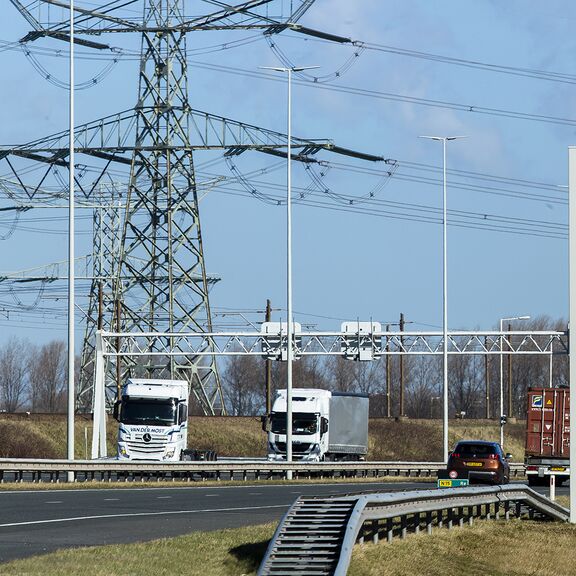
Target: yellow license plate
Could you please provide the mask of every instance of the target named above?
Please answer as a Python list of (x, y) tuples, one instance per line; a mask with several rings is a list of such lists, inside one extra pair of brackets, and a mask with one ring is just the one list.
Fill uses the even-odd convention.
[(562, 472), (566, 470), (565, 467), (551, 467), (550, 470), (553, 471), (562, 471)]
[(469, 467), (481, 467), (484, 465), (480, 462), (465, 462), (465, 465)]

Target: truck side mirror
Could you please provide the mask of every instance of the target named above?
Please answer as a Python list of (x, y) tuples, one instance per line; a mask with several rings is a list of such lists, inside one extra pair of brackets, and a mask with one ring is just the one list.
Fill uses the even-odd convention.
[(270, 417), (267, 415), (262, 415), (261, 418), (262, 430), (265, 432), (269, 432), (271, 427), (270, 422)]
[(321, 433), (322, 435), (328, 432), (328, 420), (324, 417), (322, 417), (321, 420)]
[(182, 423), (186, 422), (188, 416), (188, 412), (186, 404), (183, 403), (178, 406), (178, 424), (182, 424)]
[(121, 401), (117, 399), (114, 403), (113, 410), (113, 418), (118, 421), (120, 420), (120, 411)]

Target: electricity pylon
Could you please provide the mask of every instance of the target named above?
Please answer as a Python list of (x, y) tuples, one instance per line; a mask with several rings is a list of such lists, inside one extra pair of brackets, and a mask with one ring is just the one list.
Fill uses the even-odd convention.
[[(278, 0), (250, 0), (232, 4), (217, 0), (203, 0), (215, 10), (200, 16), (187, 16), (187, 9), (192, 3), (197, 14), (200, 3), (181, 0), (112, 0), (99, 10), (86, 2), (75, 2), (75, 43), (95, 49), (110, 48), (100, 40), (105, 33), (141, 33), (141, 50), (138, 97), (134, 109), (77, 127), (75, 133), (75, 153), (105, 162), (103, 167), (90, 168), (93, 179), (88, 183), (78, 181), (80, 193), (91, 197), (112, 163), (130, 166), (118, 260), (106, 268), (114, 271), (114, 281), (99, 295), (93, 282), (89, 322), (94, 326), (96, 309), (107, 315), (105, 326), (125, 332), (158, 332), (174, 334), (212, 331), (208, 291), (211, 280), (206, 271), (193, 158), (193, 150), (221, 149), (232, 155), (252, 150), (286, 156), (287, 137), (283, 134), (192, 109), (188, 97), (186, 38), (188, 33), (200, 30), (260, 30), (267, 34), (276, 34), (287, 28), (316, 36), (322, 34), (296, 24), (315, 0), (290, 0), (287, 14), (281, 14), (285, 3)], [(191, 390), (205, 414), (224, 414), (225, 407), (214, 356), (188, 357), (183, 352), (182, 356), (150, 357), (139, 364), (125, 364), (117, 372), (117, 378), (123, 379), (127, 374), (144, 374), (150, 377), (185, 378), (191, 383)], [(10, 0), (34, 29), (22, 41), (26, 43), (45, 36), (69, 42), (69, 19), (52, 20), (48, 9), (52, 5), (70, 9), (65, 1), (39, 0), (25, 6), (18, 0)], [(48, 164), (47, 172), (66, 165), (68, 130), (18, 147), (0, 151), (0, 158), (14, 156)], [(364, 155), (334, 146), (331, 142), (291, 138), (295, 159), (314, 163), (313, 155), (322, 149), (375, 161), (384, 159), (378, 156)], [(136, 2), (143, 2), (142, 21), (132, 18)], [(173, 351), (181, 340), (168, 336)], [(150, 338), (150, 351), (154, 351), (157, 340)], [(330, 35), (329, 40), (350, 41)], [(86, 352), (93, 350), (93, 343), (88, 342)]]

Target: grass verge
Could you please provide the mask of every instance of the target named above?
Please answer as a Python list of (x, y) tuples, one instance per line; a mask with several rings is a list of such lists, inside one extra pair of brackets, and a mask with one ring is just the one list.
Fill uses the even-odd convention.
[(0, 573), (5, 576), (75, 576), (88, 573), (92, 576), (172, 576), (176, 575), (197, 576), (250, 576), (255, 574), (276, 527), (276, 523), (237, 529), (224, 530), (202, 533), (198, 532), (170, 539), (164, 539), (138, 544), (104, 546), (64, 550), (49, 554), (5, 563), (0, 566)]
[(391, 544), (363, 545), (355, 547), (349, 572), (349, 576), (413, 576), (417, 574), (428, 576), (449, 576), (459, 574), (473, 576), (574, 576), (576, 563), (576, 550), (573, 544), (576, 537), (576, 526), (560, 523), (533, 522), (523, 520), (499, 523), (491, 521), (477, 522), (473, 527), (459, 528), (450, 531), (441, 529), (431, 536), (424, 534), (409, 536), (405, 541), (396, 541)]
[[(573, 576), (576, 563), (576, 550), (573, 545), (576, 534), (576, 526), (559, 523), (533, 522), (523, 520), (507, 522), (481, 521), (472, 527), (438, 530), (431, 536), (424, 534), (408, 536), (405, 540), (397, 540), (390, 544), (383, 543), (376, 545), (367, 544), (355, 546), (348, 576), (451, 576), (461, 574), (472, 576)], [(251, 576), (255, 575), (276, 525), (272, 523), (263, 525), (204, 533), (195, 533), (175, 538), (158, 540), (145, 543), (72, 549), (2, 564), (0, 571), (5, 576), (74, 576), (89, 571), (92, 576), (170, 576), (177, 574), (192, 576)]]
[[(429, 419), (396, 421), (392, 418), (374, 418), (369, 420), (369, 440), (368, 459), (374, 461), (438, 461), (442, 459), (442, 421)], [(66, 458), (66, 416), (56, 414), (36, 414), (0, 414), (0, 457), (11, 458)], [(259, 417), (213, 417), (193, 416), (189, 422), (188, 447), (214, 450), (221, 456), (264, 456), (266, 452), (266, 435), (262, 432)], [(459, 439), (499, 440), (499, 424), (493, 420), (454, 420), (449, 423), (449, 443), (452, 448)], [(92, 422), (89, 416), (75, 415), (75, 459), (89, 458), (92, 434)], [(525, 423), (507, 424), (506, 433), (506, 451), (513, 454), (515, 463), (523, 460)], [(108, 453), (112, 455), (116, 452), (117, 423), (109, 416), (107, 424), (107, 441)]]

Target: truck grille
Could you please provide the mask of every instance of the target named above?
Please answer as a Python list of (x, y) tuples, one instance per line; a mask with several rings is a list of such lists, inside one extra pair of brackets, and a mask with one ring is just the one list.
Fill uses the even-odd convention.
[[(302, 444), (293, 444), (292, 451), (296, 454), (303, 454), (309, 452), (313, 444), (307, 443)], [(277, 442), (276, 445), (279, 450), (283, 453), (287, 452), (286, 451), (286, 442)]]
[(152, 454), (163, 453), (166, 445), (168, 442), (168, 436), (157, 434), (150, 434), (151, 438), (149, 442), (145, 442), (143, 438), (144, 434), (135, 434), (135, 439), (127, 442), (126, 443), (129, 454), (134, 455), (148, 455)]

